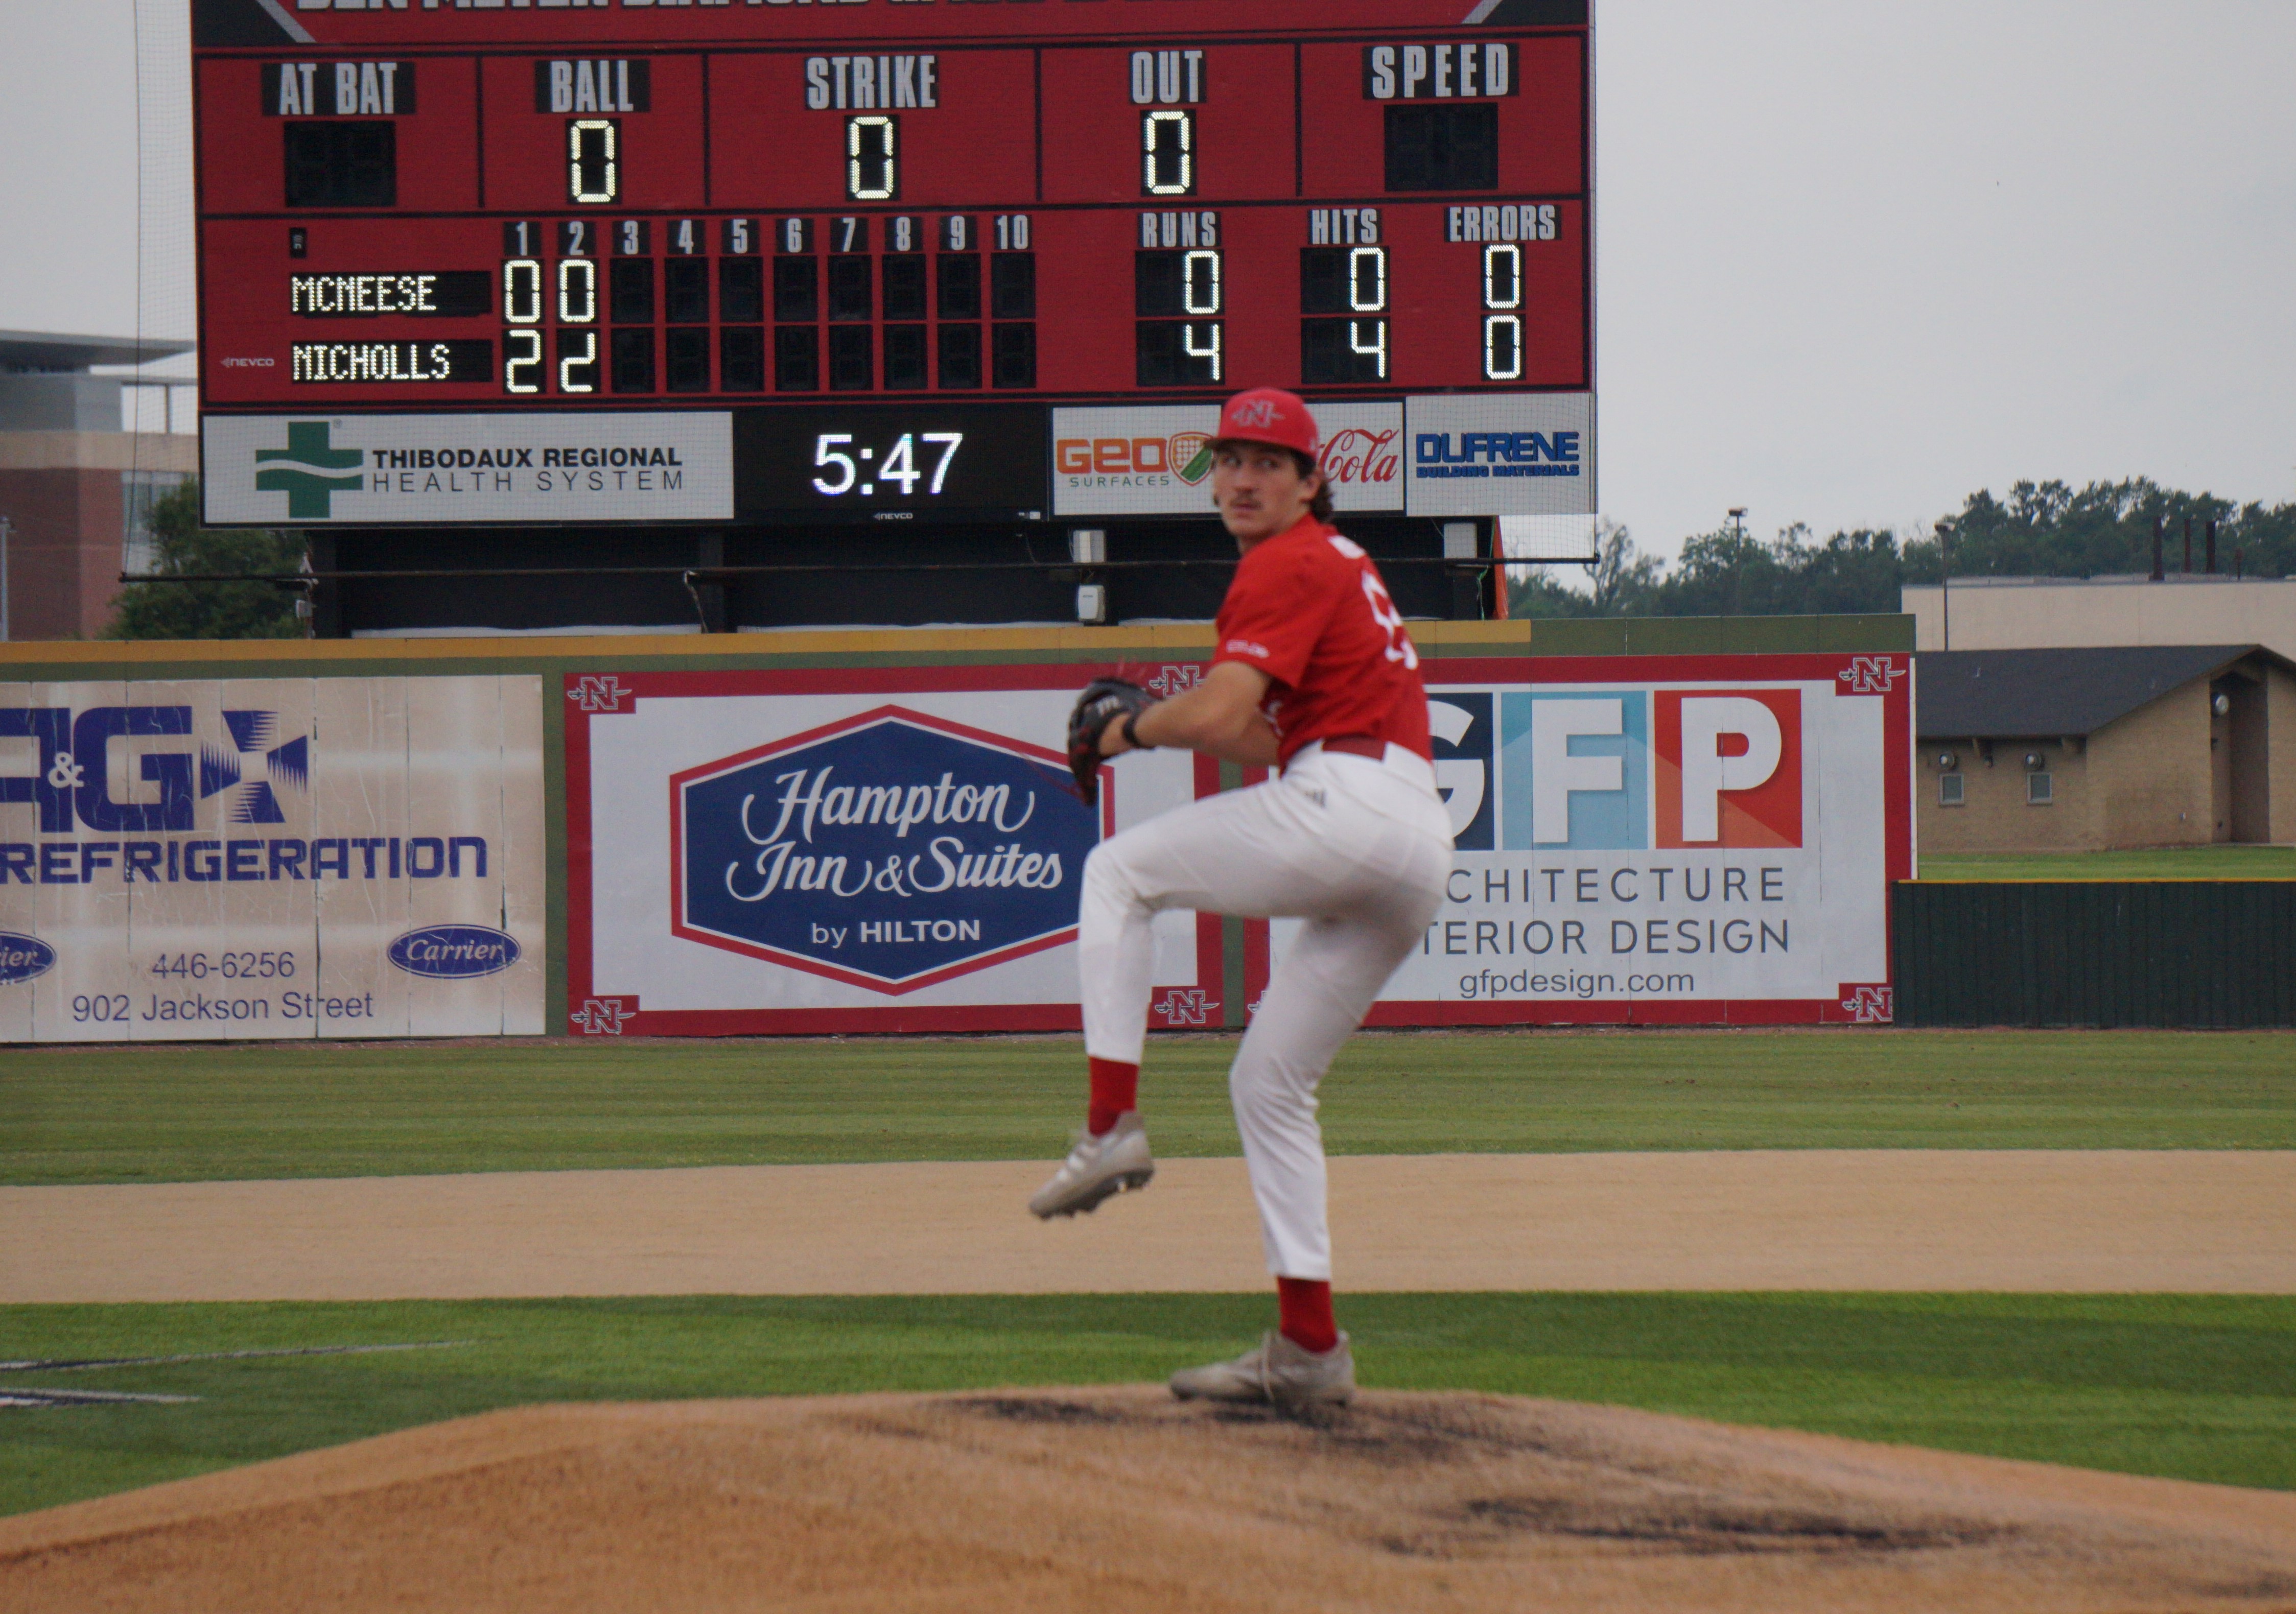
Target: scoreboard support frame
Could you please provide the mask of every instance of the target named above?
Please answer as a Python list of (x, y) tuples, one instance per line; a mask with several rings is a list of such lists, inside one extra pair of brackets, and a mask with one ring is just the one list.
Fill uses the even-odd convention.
[[(1208, 504), (1204, 439), (1220, 398), (1249, 384), (1299, 389), (1324, 421), (1341, 525), (1382, 558), (1421, 616), (1503, 612), (1496, 517), (1596, 509), (1591, 0), (1259, 0), (1244, 10), (901, 4), (532, 7), (428, 0), (193, 0), (203, 519), (306, 532), (314, 631), (390, 632), (448, 627), (486, 596), (484, 628), (661, 623), (660, 581), (701, 632), (784, 624), (792, 599), (834, 621), (1045, 619), (1045, 588), (1095, 586), (1114, 619), (1182, 610), (1228, 556)], [(1111, 534), (1106, 560), (1052, 562), (1079, 525)]]

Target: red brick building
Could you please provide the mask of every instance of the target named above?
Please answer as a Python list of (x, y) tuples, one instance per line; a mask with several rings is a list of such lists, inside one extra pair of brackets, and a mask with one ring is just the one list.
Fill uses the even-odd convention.
[(148, 513), (152, 501), (197, 471), (196, 434), (123, 430), (122, 391), (135, 378), (94, 373), (94, 367), (127, 365), (188, 352), (191, 343), (0, 332), (0, 594), (5, 598), (0, 637), (9, 640), (90, 638), (109, 621), (122, 570), (142, 569), (149, 561)]

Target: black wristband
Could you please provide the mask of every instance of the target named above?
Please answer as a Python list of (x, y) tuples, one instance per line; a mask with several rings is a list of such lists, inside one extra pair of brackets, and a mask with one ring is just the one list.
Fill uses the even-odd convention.
[(1139, 741), (1136, 734), (1136, 719), (1142, 714), (1138, 711), (1129, 711), (1125, 714), (1121, 721), (1120, 734), (1131, 749), (1143, 750), (1157, 749), (1153, 745)]

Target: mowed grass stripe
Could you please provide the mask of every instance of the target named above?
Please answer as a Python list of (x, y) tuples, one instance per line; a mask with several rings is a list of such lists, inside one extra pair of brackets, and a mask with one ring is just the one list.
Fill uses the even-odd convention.
[(1918, 868), (1923, 881), (2022, 881), (2296, 880), (2296, 847), (2217, 844), (2200, 846), (2088, 852), (1923, 855)]
[[(455, 1348), (377, 1355), (241, 1359), (66, 1372), (0, 1374), (0, 1390), (18, 1385), (199, 1396), (192, 1404), (0, 1411), (0, 1512), (20, 1512), (504, 1406), (543, 1402), (959, 1389), (1151, 1380), (1242, 1346), (1271, 1322), (1264, 1297), (1191, 1296), (840, 1299), (688, 1299), (511, 1302), (0, 1307), (0, 1356), (10, 1359), (168, 1355), (297, 1346), (462, 1340)], [(1612, 1403), (1724, 1420), (2200, 1480), (2296, 1489), (2296, 1298), (1666, 1294), (1343, 1296), (1365, 1381), (1372, 1387), (1469, 1389)]]
[[(0, 1051), (0, 1180), (12, 1185), (746, 1164), (1054, 1159), (1084, 1109), (1083, 1057), (1071, 1039), (114, 1046)], [(1323, 1090), (1327, 1145), (1336, 1154), (1844, 1148), (2296, 1148), (2296, 1034), (1839, 1032), (1362, 1035), (1349, 1044)], [(1239, 1152), (1225, 1085), (1234, 1039), (1207, 1036), (1152, 1041), (1142, 1093), (1158, 1152), (1171, 1158)]]

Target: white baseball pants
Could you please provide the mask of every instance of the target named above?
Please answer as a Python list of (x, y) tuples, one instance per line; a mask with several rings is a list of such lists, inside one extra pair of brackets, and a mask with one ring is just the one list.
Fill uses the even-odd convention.
[(1231, 1095), (1260, 1216), (1268, 1268), (1275, 1276), (1330, 1281), (1326, 1175), (1315, 1092), (1335, 1055), (1439, 908), (1452, 863), (1451, 827), (1427, 762), (1392, 744), (1384, 761), (1306, 748), (1279, 778), (1171, 810), (1103, 842), (1086, 861), (1078, 941), (1086, 1051), (1091, 1057), (1139, 1064), (1152, 983), (1152, 915), (1173, 906), (1233, 916), (1308, 920), (1279, 963), (1231, 1069)]

